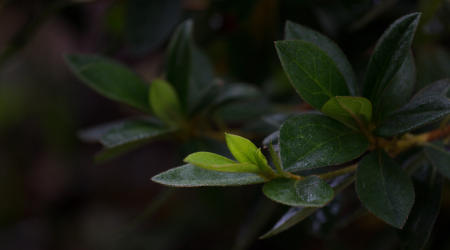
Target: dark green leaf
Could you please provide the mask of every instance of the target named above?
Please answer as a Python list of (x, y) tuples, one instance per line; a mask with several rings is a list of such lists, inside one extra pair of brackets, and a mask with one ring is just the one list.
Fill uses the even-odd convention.
[(155, 123), (154, 121), (141, 119), (142, 120), (130, 120), (124, 121), (121, 125), (109, 130), (109, 131), (102, 135), (100, 141), (104, 146), (110, 148), (115, 147), (126, 144), (139, 141), (147, 142), (159, 136), (162, 136), (174, 130), (163, 126), (159, 123)]
[(246, 99), (250, 99), (259, 97), (262, 95), (258, 88), (252, 86), (247, 84), (241, 83), (234, 83), (230, 84), (226, 84), (221, 87), (222, 88), (218, 90), (220, 93), (215, 99), (214, 101), (216, 105), (235, 100)]
[(153, 177), (152, 181), (165, 185), (179, 187), (188, 187), (211, 186), (232, 186), (256, 184), (265, 182), (265, 179), (257, 175), (248, 173), (227, 173), (208, 170), (194, 166), (190, 164), (188, 164), (168, 170)]
[(146, 112), (150, 111), (148, 104), (148, 86), (141, 78), (124, 66), (107, 58), (93, 55), (88, 55), (75, 54), (71, 55), (67, 55), (66, 60), (72, 71), (76, 74), (79, 79), (99, 93), (113, 100), (127, 104)]
[(363, 158), (359, 165), (357, 170), (356, 189), (359, 198), (364, 206), (375, 215), (389, 224), (397, 228), (402, 228), (406, 221), (414, 203), (414, 189), (411, 181), (408, 175), (397, 164), (397, 163), (383, 152), (373, 152)]
[[(269, 231), (260, 237), (260, 239), (268, 238), (280, 233), (290, 228), (303, 220), (311, 215), (319, 209), (319, 207), (293, 207), (288, 210)], [(348, 176), (341, 176), (333, 180), (330, 184), (333, 188), (336, 193), (340, 192), (350, 185), (354, 182), (354, 175)]]
[(309, 169), (339, 164), (347, 162), (356, 158), (366, 151), (369, 144), (366, 138), (361, 134), (326, 116), (318, 114), (304, 114), (292, 117), (283, 124), (280, 131), (280, 152), (283, 165), (286, 170), (293, 171)]
[(163, 80), (157, 79), (152, 82), (150, 87), (149, 98), (150, 105), (155, 115), (162, 120), (168, 124), (176, 126), (183, 120), (183, 116), (181, 108), (177, 94), (174, 89), (170, 84)]
[(349, 91), (344, 78), (334, 62), (325, 52), (312, 43), (299, 40), (291, 41), (279, 41), (274, 44), (276, 48), (282, 65), (292, 85), (304, 100), (317, 109), (320, 109), (331, 97), (338, 96), (346, 96), (351, 95)]
[(400, 109), (394, 112), (386, 118), (384, 122), (382, 122), (376, 130), (375, 133), (381, 136), (389, 137), (407, 132), (439, 120), (450, 114), (450, 100), (446, 95), (450, 87), (450, 79), (444, 79), (431, 84), (423, 89), (414, 96), (409, 103)]
[(352, 128), (356, 129), (360, 128), (359, 124), (363, 126), (372, 120), (372, 106), (371, 102), (367, 99), (362, 97), (338, 96), (332, 98), (327, 102), (324, 105), (321, 110), (325, 114), (335, 119)]
[(416, 72), (412, 52), (409, 53), (404, 62), (384, 91), (381, 95), (378, 104), (376, 117), (373, 118), (376, 122), (380, 121), (392, 112), (400, 108), (407, 103), (410, 99), (413, 92), (415, 88), (416, 76)]
[(131, 1), (126, 1), (125, 28), (125, 39), (131, 46), (131, 52), (136, 55), (142, 55), (156, 47), (161, 45), (168, 37), (177, 23), (181, 12), (181, 0), (159, 0), (155, 1), (141, 0), (133, 0)]
[(166, 70), (166, 75), (167, 79), (175, 88), (179, 96), (183, 108), (186, 113), (191, 113), (197, 109), (206, 100), (208, 93), (213, 89), (213, 69), (207, 58), (196, 46), (193, 39), (193, 24), (192, 19), (184, 22), (178, 27), (173, 36), (169, 45), (169, 49)]
[(351, 95), (357, 95), (358, 92), (356, 78), (352, 67), (345, 55), (337, 45), (331, 40), (325, 36), (318, 32), (301, 25), (294, 23), (290, 21), (287, 21), (285, 27), (285, 40), (293, 40), (297, 39), (306, 41), (314, 44), (325, 52), (334, 62), (338, 68), (345, 79)]
[(363, 96), (368, 98), (373, 103), (374, 109), (374, 114), (378, 114), (378, 103), (383, 101), (382, 97), (385, 90), (392, 83), (392, 79), (405, 61), (411, 46), (417, 25), (420, 18), (420, 13), (412, 13), (396, 20), (383, 34), (378, 41), (373, 53), (370, 59), (364, 83)]
[(259, 173), (259, 169), (257, 165), (245, 162), (243, 163), (238, 163), (232, 160), (217, 154), (208, 152), (197, 152), (189, 155), (184, 159), (184, 162), (189, 163), (198, 167), (210, 170), (225, 172), (240, 172)]
[(431, 163), (441, 174), (450, 179), (450, 153), (445, 147), (443, 143), (436, 142), (438, 143), (434, 143), (430, 144), (424, 148), (425, 153), (428, 159)]
[(263, 186), (263, 192), (266, 196), (274, 201), (287, 205), (292, 206), (320, 207), (325, 205), (334, 197), (334, 190), (324, 181), (316, 176), (309, 176), (302, 180), (297, 180), (281, 178), (272, 180)]
[(407, 222), (404, 228), (400, 233), (405, 249), (410, 250), (419, 250), (424, 249), (433, 229), (436, 220), (439, 213), (442, 193), (442, 187), (443, 181), (441, 176), (435, 174), (432, 167), (428, 165), (427, 176), (424, 178), (415, 182), (415, 187), (416, 199)]

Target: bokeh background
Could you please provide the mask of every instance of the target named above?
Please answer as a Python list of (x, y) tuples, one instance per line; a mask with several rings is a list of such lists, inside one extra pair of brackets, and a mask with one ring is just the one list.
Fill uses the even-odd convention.
[[(377, 39), (390, 23), (402, 15), (416, 11), (424, 12), (413, 47), (416, 60), (418, 88), (438, 79), (450, 77), (450, 0), (160, 0), (52, 0), (0, 0), (0, 250), (157, 249), (397, 249), (398, 241), (395, 231), (373, 217), (365, 214), (353, 219), (323, 211), (285, 233), (267, 240), (257, 240), (288, 208), (273, 203), (262, 196), (259, 186), (232, 188), (172, 189), (150, 182), (152, 176), (181, 163), (182, 156), (193, 148), (192, 144), (180, 145), (175, 141), (157, 141), (106, 163), (94, 164), (94, 156), (102, 146), (82, 142), (76, 135), (81, 129), (129, 116), (136, 111), (102, 97), (81, 83), (69, 70), (63, 59), (63, 54), (76, 52), (101, 54), (120, 60), (148, 80), (161, 75), (168, 40), (176, 25), (190, 17), (194, 20), (196, 41), (212, 62), (218, 76), (252, 84), (260, 88), (273, 105), (299, 106), (300, 101), (283, 74), (273, 46), (273, 41), (282, 39), (285, 20), (291, 20), (318, 30), (335, 40), (347, 55), (359, 76), (363, 76), (365, 67)], [(450, 249), (448, 230), (450, 226), (450, 190), (447, 180), (441, 211), (431, 238), (429, 249)], [(355, 203), (353, 190), (348, 190), (343, 198)]]

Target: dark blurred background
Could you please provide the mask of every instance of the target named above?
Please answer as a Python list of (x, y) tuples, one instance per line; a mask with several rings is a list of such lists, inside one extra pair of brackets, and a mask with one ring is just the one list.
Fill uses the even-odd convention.
[[(209, 55), (218, 76), (250, 83), (261, 88), (273, 104), (298, 104), (299, 100), (283, 74), (273, 46), (273, 41), (282, 39), (284, 22), (288, 19), (313, 28), (334, 39), (348, 56), (359, 76), (363, 76), (365, 67), (377, 39), (392, 21), (405, 14), (417, 11), (424, 12), (414, 45), (418, 88), (440, 78), (450, 77), (450, 1), (446, 0), (164, 0), (130, 0), (126, 1), (90, 0), (53, 0), (0, 0), (0, 250), (93, 249), (388, 249), (398, 248), (395, 231), (372, 216), (364, 215), (352, 220), (343, 221), (341, 216), (327, 216), (326, 209), (283, 234), (267, 240), (257, 240), (258, 236), (270, 228), (287, 208), (273, 203), (262, 196), (259, 186), (232, 188), (170, 189), (151, 182), (152, 176), (179, 164), (184, 153), (173, 140), (155, 142), (107, 163), (95, 165), (93, 159), (101, 145), (82, 143), (76, 133), (83, 128), (129, 116), (135, 111), (102, 97), (84, 85), (70, 73), (63, 59), (65, 53), (77, 52), (103, 54), (121, 61), (149, 80), (161, 74), (168, 40), (176, 25), (188, 18), (194, 18), (196, 43)], [(431, 238), (430, 249), (450, 249), (448, 230), (450, 226), (450, 193), (447, 181), (441, 212)], [(342, 198), (353, 204), (356, 199), (353, 190), (349, 189)]]

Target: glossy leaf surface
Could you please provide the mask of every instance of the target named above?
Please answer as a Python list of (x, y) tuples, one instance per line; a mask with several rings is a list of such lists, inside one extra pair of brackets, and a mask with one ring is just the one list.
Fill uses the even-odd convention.
[(285, 40), (293, 40), (297, 39), (306, 41), (312, 43), (324, 51), (334, 62), (345, 79), (347, 85), (349, 89), (351, 95), (357, 95), (358, 91), (356, 77), (352, 67), (347, 58), (340, 48), (331, 40), (325, 36), (318, 32), (306, 27), (287, 20), (285, 27)]
[(397, 228), (402, 228), (405, 224), (414, 202), (414, 189), (411, 181), (408, 175), (400, 167), (397, 163), (383, 152), (374, 151), (363, 158), (359, 165), (357, 170), (356, 189), (359, 198), (365, 207), (376, 216), (391, 225)]
[(280, 131), (280, 154), (284, 168), (289, 171), (295, 171), (316, 168), (344, 163), (352, 160), (358, 157), (366, 151), (368, 147), (368, 141), (362, 134), (358, 133), (335, 120), (326, 116), (318, 114), (304, 114), (292, 117), (283, 124)]
[(283, 68), (291, 83), (304, 101), (308, 102), (312, 106), (319, 110), (331, 97), (338, 96), (346, 96), (351, 95), (349, 91), (344, 78), (334, 62), (324, 51), (312, 43), (299, 40), (294, 40), (290, 41), (279, 41), (274, 44), (276, 48)]
[(317, 176), (309, 176), (302, 180), (296, 180), (281, 178), (272, 180), (264, 185), (263, 192), (266, 196), (274, 201), (287, 205), (294, 206), (321, 207), (328, 203), (334, 197), (334, 191), (329, 185)]
[(232, 186), (256, 184), (266, 182), (263, 178), (257, 175), (248, 173), (229, 173), (213, 171), (197, 167), (190, 164), (188, 164), (168, 170), (153, 177), (152, 181), (165, 185), (179, 187), (189, 187), (212, 186)]
[(363, 96), (371, 100), (375, 108), (374, 113), (377, 113), (378, 103), (382, 101), (383, 92), (389, 85), (392, 81), (392, 79), (404, 62), (409, 52), (420, 17), (420, 13), (412, 13), (396, 20), (383, 34), (378, 41), (369, 62), (363, 87)]
[(381, 136), (392, 136), (407, 132), (416, 129), (433, 122), (437, 121), (450, 114), (450, 99), (446, 96), (450, 87), (450, 79), (444, 79), (431, 84), (423, 89), (414, 96), (409, 103), (400, 109), (394, 112), (386, 118), (384, 122), (379, 125), (375, 132), (376, 133)]

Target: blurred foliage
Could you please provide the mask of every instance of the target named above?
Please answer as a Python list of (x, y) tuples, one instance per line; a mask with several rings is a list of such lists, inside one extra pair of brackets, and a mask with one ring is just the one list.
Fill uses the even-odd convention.
[[(450, 76), (450, 2), (443, 0), (225, 0), (181, 0), (177, 1), (113, 0), (0, 0), (0, 195), (0, 249), (232, 249), (311, 249), (396, 249), (400, 241), (393, 230), (363, 211), (353, 218), (350, 211), (358, 211), (357, 198), (351, 189), (344, 193), (345, 206), (335, 210), (321, 212), (284, 234), (267, 240), (255, 240), (284, 213), (286, 208), (257, 200), (260, 190), (256, 187), (223, 191), (219, 188), (207, 188), (199, 192), (192, 190), (179, 190), (160, 198), (167, 189), (149, 181), (150, 177), (178, 163), (183, 155), (205, 148), (217, 152), (224, 151), (223, 145), (205, 138), (180, 143), (169, 140), (147, 145), (114, 161), (99, 165), (93, 165), (93, 156), (100, 146), (80, 142), (76, 135), (79, 129), (136, 115), (135, 111), (103, 98), (84, 86), (68, 71), (63, 62), (63, 55), (69, 53), (96, 53), (118, 59), (148, 81), (162, 74), (168, 40), (176, 25), (191, 17), (196, 25), (195, 39), (201, 50), (205, 51), (213, 65), (216, 74), (228, 82), (245, 82), (261, 88), (276, 111), (288, 113), (305, 107), (288, 84), (276, 56), (273, 41), (282, 39), (285, 20), (290, 20), (320, 31), (334, 40), (348, 56), (360, 80), (376, 40), (387, 26), (399, 16), (415, 11), (424, 12), (413, 49), (417, 71), (417, 90), (430, 82)], [(238, 112), (255, 107), (254, 116), (260, 118), (268, 103), (244, 102), (230, 104), (217, 111), (233, 126), (245, 129), (261, 128), (261, 134), (268, 133), (267, 126), (256, 123), (241, 122), (246, 115)], [(447, 230), (450, 222), (450, 186), (447, 180), (444, 184), (442, 207), (428, 249), (450, 249)], [(332, 221), (336, 213), (345, 217), (346, 221)], [(252, 218), (260, 218), (262, 224), (251, 224)], [(259, 122), (268, 122), (266, 116)]]

